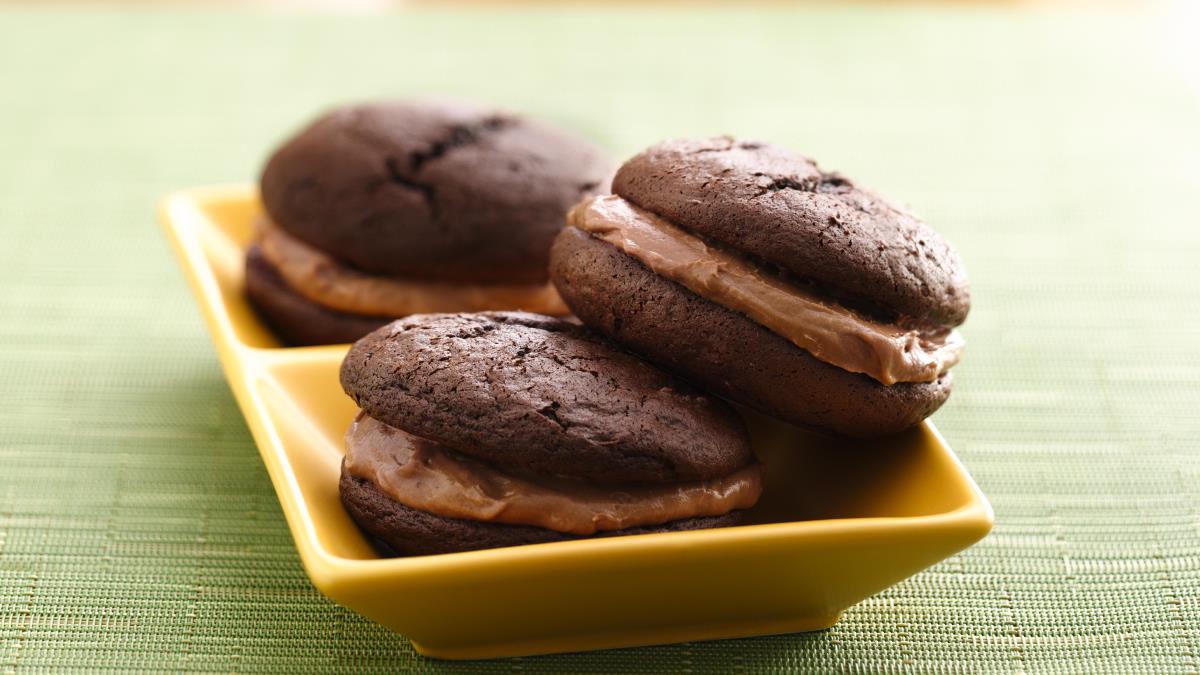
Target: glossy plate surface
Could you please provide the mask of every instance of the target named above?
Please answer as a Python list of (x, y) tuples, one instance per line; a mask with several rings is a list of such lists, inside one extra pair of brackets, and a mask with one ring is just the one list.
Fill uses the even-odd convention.
[(244, 250), (260, 205), (251, 187), (199, 188), (170, 195), (161, 204), (162, 221), (205, 317), (225, 373), (265, 462), (309, 578), (324, 595), (410, 638), (420, 653), (441, 658), (482, 658), (815, 630), (832, 625), (846, 608), (980, 540), (991, 529), (992, 513), (988, 502), (931, 423), (886, 441), (852, 442), (809, 435), (772, 420), (747, 413), (756, 451), (766, 468), (766, 489), (749, 526), (559, 543), (404, 559), (378, 559), (345, 513), (336, 494), (343, 435), (356, 409), (338, 385), (337, 370), (347, 347), (282, 348), (256, 318), (242, 296)]

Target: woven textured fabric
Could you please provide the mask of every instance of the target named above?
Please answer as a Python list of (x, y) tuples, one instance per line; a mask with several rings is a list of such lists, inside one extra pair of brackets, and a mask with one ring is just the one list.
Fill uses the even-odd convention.
[[(308, 672), (321, 670), (632, 671), (1196, 671), (1200, 665), (1200, 384), (1200, 77), (1184, 51), (1193, 29), (1147, 12), (1096, 13), (942, 4), (916, 8), (871, 3), (848, 8), (487, 10), (346, 16), (195, 11), (0, 9), (0, 670), (141, 669)], [(955, 392), (936, 422), (995, 505), (994, 534), (975, 547), (853, 608), (830, 631), (808, 634), (465, 664), (421, 659), (405, 640), (326, 600), (308, 584), (261, 462), (221, 374), (196, 309), (152, 216), (156, 199), (169, 188), (252, 180), (270, 145), (322, 107), (344, 99), (439, 92), (490, 100), (572, 126), (624, 156), (666, 136), (732, 132), (772, 139), (905, 200), (958, 245), (970, 271), (975, 299)]]

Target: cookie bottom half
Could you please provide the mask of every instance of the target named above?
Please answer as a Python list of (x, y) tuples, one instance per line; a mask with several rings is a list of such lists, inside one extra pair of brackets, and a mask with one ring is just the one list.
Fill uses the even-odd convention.
[(804, 427), (857, 437), (876, 437), (913, 427), (938, 409), (950, 395), (953, 375), (946, 373), (933, 382), (883, 385), (865, 375), (849, 372), (821, 361), (791, 342), (745, 316), (703, 298), (679, 284), (658, 275), (617, 248), (575, 228), (567, 228), (557, 237), (551, 252), (551, 277), (563, 298), (581, 322), (648, 359), (707, 390), (756, 409), (764, 413)]

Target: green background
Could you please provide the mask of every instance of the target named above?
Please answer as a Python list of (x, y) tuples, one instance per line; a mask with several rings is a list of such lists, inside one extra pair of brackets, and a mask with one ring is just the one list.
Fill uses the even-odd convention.
[[(1195, 671), (1200, 663), (1200, 208), (1200, 77), (1183, 51), (1195, 28), (1152, 13), (942, 5), (914, 8), (886, 5), (733, 11), (539, 9), (351, 15), (0, 9), (0, 670), (121, 667), (183, 670), (474, 669), (485, 671), (1024, 670)], [(271, 145), (322, 107), (348, 99), (429, 92), (456, 93), (529, 111), (589, 134), (621, 157), (666, 136), (727, 132), (772, 138), (907, 201), (958, 245), (972, 276), (974, 303), (955, 394), (935, 419), (996, 507), (996, 529), (983, 543), (855, 607), (831, 630), (820, 633), (470, 664), (422, 660), (406, 641), (325, 600), (308, 584), (271, 487), (222, 375), (196, 309), (153, 217), (157, 198), (171, 188), (252, 180)]]

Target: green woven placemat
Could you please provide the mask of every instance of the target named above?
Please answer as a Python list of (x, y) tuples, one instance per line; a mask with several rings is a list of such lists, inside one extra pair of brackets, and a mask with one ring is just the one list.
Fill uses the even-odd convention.
[[(1200, 114), (1196, 72), (1177, 50), (1190, 33), (1147, 13), (1094, 14), (945, 4), (915, 9), (878, 4), (842, 9), (489, 11), (346, 16), (161, 11), (0, 10), (0, 671), (78, 668), (313, 671), (326, 669), (527, 671), (1020, 670), (1196, 671), (1200, 655), (1200, 349)], [(324, 600), (306, 581), (261, 462), (222, 378), (201, 321), (151, 215), (158, 195), (177, 186), (251, 180), (270, 145), (320, 107), (338, 100), (434, 91), (492, 100), (573, 126), (623, 155), (666, 136), (731, 132), (775, 139), (908, 201), (958, 245), (970, 268), (975, 301), (955, 394), (936, 421), (995, 504), (997, 528), (982, 544), (855, 607), (829, 632), (463, 665), (423, 660), (404, 639)]]

